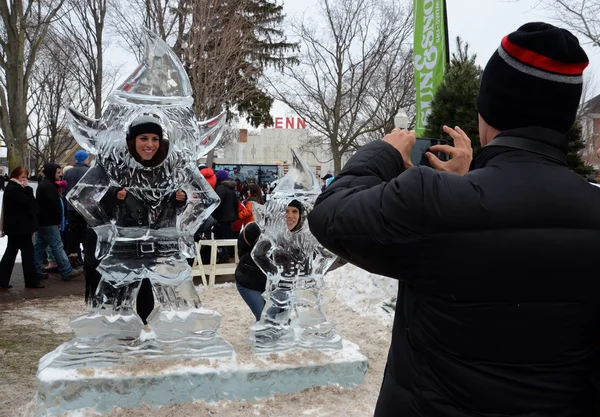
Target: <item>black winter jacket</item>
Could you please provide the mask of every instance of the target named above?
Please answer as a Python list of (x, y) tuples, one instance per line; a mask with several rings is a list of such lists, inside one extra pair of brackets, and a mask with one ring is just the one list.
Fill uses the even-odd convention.
[(185, 204), (185, 202), (177, 202), (175, 192), (167, 197), (166, 203), (161, 209), (160, 215), (156, 221), (151, 225), (149, 225), (149, 215), (147, 205), (134, 196), (131, 192), (127, 192), (124, 200), (118, 200), (116, 195), (123, 188), (117, 187), (110, 187), (102, 198), (101, 203), (104, 210), (115, 223), (118, 227), (138, 227), (142, 228), (149, 227), (152, 229), (158, 229), (170, 227), (174, 227), (176, 223), (177, 209)]
[(235, 191), (236, 182), (225, 180), (218, 184), (215, 190), (221, 201), (219, 205), (212, 214), (212, 216), (217, 222), (228, 223), (233, 222), (238, 219), (238, 214), (239, 200)]
[(405, 169), (399, 151), (383, 141), (361, 147), (319, 199), (309, 218), (310, 229), (323, 245), (350, 262), (369, 271), (401, 280), (391, 343), (384, 379), (375, 413), (376, 417), (493, 417), (571, 417), (587, 415), (593, 393), (591, 385), (593, 344), (600, 331), (600, 282), (596, 255), (600, 244), (600, 190), (565, 167), (566, 136), (540, 127), (505, 131), (481, 151), (472, 169), (465, 177), (424, 167)]
[[(89, 166), (85, 164), (81, 163), (76, 163), (71, 169), (64, 173), (63, 179), (67, 182), (67, 186), (64, 195), (66, 196), (75, 186), (78, 183), (89, 168)], [(75, 210), (69, 202), (68, 206), (68, 210)]]
[(30, 235), (37, 230), (37, 217), (36, 202), (34, 197), (32, 187), (23, 187), (13, 181), (8, 181), (5, 188), (3, 200), (3, 221), (4, 233), (7, 235), (18, 235), (25, 234)]
[[(255, 223), (251, 221), (245, 228), (238, 238), (238, 250), (239, 262), (235, 272), (235, 278), (237, 283), (246, 288), (261, 292), (265, 291), (267, 278), (263, 272), (256, 264), (251, 255), (251, 253), (260, 235), (260, 227)], [(245, 240), (245, 234), (247, 235)]]
[(58, 164), (50, 163), (45, 163), (43, 171), (45, 175), (37, 187), (36, 196), (38, 211), (38, 221), (40, 227), (55, 226), (59, 225), (62, 220), (62, 207), (58, 190), (55, 180), (56, 171), (60, 168)]

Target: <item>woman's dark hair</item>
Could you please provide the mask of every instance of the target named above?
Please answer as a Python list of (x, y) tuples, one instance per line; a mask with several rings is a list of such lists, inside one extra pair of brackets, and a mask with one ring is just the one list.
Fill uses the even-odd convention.
[(12, 170), (10, 174), (10, 178), (15, 178), (15, 179), (22, 175), (23, 172), (25, 172), (27, 177), (29, 174), (29, 173), (26, 168), (22, 167), (23, 166), (18, 166)]
[(251, 195), (253, 197), (258, 199), (258, 201), (262, 202), (262, 191), (259, 185), (258, 185), (254, 183), (252, 184), (250, 184), (248, 188)]

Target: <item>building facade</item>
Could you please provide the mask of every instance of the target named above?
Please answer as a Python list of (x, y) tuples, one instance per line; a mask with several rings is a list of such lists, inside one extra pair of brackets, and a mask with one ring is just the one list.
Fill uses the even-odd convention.
[[(251, 169), (264, 171), (265, 183), (273, 180), (271, 173), (276, 166), (279, 176), (284, 175), (292, 162), (292, 148), (298, 156), (306, 162), (317, 177), (322, 177), (329, 173), (333, 173), (333, 162), (330, 154), (324, 150), (307, 146), (309, 139), (309, 132), (300, 119), (282, 118), (283, 122), (276, 118), (274, 127), (265, 128), (252, 132), (242, 128), (239, 133), (239, 138), (218, 151), (214, 160), (215, 168), (227, 167), (233, 172), (233, 167), (240, 166), (242, 171), (244, 166), (258, 167)], [(199, 162), (206, 162), (205, 158)]]
[(588, 101), (584, 106), (581, 119), (582, 135), (586, 146), (582, 153), (582, 158), (585, 163), (594, 167), (597, 172), (600, 172), (600, 95)]

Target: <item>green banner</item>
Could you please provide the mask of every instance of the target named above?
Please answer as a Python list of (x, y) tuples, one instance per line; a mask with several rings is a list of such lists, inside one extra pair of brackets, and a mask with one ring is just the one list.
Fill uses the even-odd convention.
[(414, 0), (414, 14), (415, 18), (414, 29), (414, 53), (416, 96), (416, 121), (415, 130), (421, 138), (427, 125), (427, 118), (431, 110), (431, 106), (434, 94), (437, 88), (443, 81), (447, 56), (447, 32), (444, 0)]

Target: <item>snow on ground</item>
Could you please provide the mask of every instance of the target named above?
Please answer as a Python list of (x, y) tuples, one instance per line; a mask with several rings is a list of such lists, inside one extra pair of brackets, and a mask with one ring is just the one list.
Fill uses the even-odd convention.
[[(109, 416), (120, 417), (133, 415), (159, 417), (209, 415), (222, 417), (271, 416), (304, 415), (318, 417), (332, 416), (361, 417), (373, 414), (384, 370), (391, 334), (393, 311), (388, 312), (383, 308), (385, 304), (395, 298), (396, 281), (370, 274), (352, 265), (346, 265), (325, 276), (328, 287), (323, 294), (325, 302), (324, 308), (327, 318), (335, 324), (341, 336), (359, 346), (361, 351), (369, 360), (369, 370), (366, 375), (364, 384), (355, 388), (317, 387), (294, 394), (276, 395), (270, 398), (247, 402), (222, 401), (214, 404), (199, 403), (179, 405), (157, 409), (116, 410)], [(0, 310), (0, 321), (31, 326), (32, 331), (51, 330), (57, 333), (68, 333), (68, 323), (71, 318), (86, 311), (82, 297), (70, 296), (51, 299), (30, 300), (11, 306), (10, 310)], [(226, 283), (205, 292), (200, 286), (200, 295), (204, 306), (216, 310), (222, 314), (222, 321), (219, 331), (220, 336), (232, 344), (240, 361), (252, 354), (247, 338), (248, 328), (254, 321), (252, 314), (237, 292), (235, 285)], [(27, 390), (22, 384), (0, 388), (0, 396), (11, 396), (18, 399), (18, 408), (13, 415), (18, 416), (23, 414), (27, 404), (35, 395), (35, 374), (21, 376), (29, 383)], [(93, 411), (88, 410), (72, 416), (97, 416)]]

